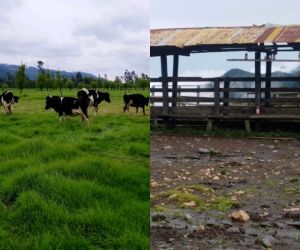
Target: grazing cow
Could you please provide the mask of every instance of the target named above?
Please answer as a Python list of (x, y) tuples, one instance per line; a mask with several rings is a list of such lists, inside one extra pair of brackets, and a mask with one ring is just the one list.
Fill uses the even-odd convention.
[(123, 98), (124, 102), (124, 112), (127, 110), (129, 113), (129, 106), (136, 107), (136, 113), (138, 112), (138, 108), (140, 107), (143, 108), (143, 113), (145, 116), (145, 106), (148, 106), (149, 102), (149, 97), (145, 97), (141, 94), (128, 94), (130, 95), (124, 94)]
[(51, 108), (53, 108), (59, 115), (59, 122), (61, 122), (62, 118), (63, 115), (68, 116), (76, 115), (80, 115), (83, 121), (87, 120), (86, 121), (88, 122), (88, 116), (87, 111), (89, 99), (87, 95), (82, 94), (79, 98), (67, 97), (52, 96), (50, 95), (46, 97), (46, 104), (45, 109), (47, 110)]
[(92, 89), (88, 89), (82, 88), (78, 93), (78, 94), (82, 91), (87, 92), (90, 100), (89, 107), (91, 107), (93, 106), (95, 110), (95, 115), (97, 114), (98, 110), (98, 105), (103, 101), (105, 101), (109, 103), (111, 102), (109, 93), (105, 92), (101, 92), (97, 90)]
[(10, 91), (6, 91), (0, 95), (0, 104), (3, 105), (5, 113), (8, 115), (12, 114), (12, 106), (14, 103), (18, 103), (19, 98), (18, 96), (14, 96), (12, 92)]

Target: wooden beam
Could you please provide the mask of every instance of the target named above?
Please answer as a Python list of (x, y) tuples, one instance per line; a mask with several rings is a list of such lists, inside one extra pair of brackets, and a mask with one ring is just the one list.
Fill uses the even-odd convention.
[[(174, 79), (173, 77), (168, 77), (167, 80), (168, 82), (172, 82), (175, 80), (177, 80), (179, 82), (213, 82), (216, 78), (214, 77), (209, 78), (197, 77), (178, 77)], [(218, 77), (219, 81), (223, 81), (227, 80), (231, 82), (235, 82), (239, 81), (240, 82), (244, 82), (255, 81), (255, 77)], [(297, 77), (273, 77), (272, 76), (271, 81), (300, 81), (300, 77), (299, 76)], [(162, 82), (162, 78), (161, 77), (159, 78), (151, 78), (150, 81), (153, 82)], [(266, 77), (261, 77), (261, 81), (265, 81), (266, 79)]]
[[(225, 80), (224, 83), (224, 89), (229, 89), (230, 87), (230, 82), (229, 80)], [(224, 99), (228, 99), (229, 97), (229, 91), (225, 91), (223, 97), (224, 95)], [(227, 101), (223, 103), (223, 106), (228, 106), (229, 104), (229, 102)]]
[(261, 53), (259, 52), (255, 52), (255, 60), (256, 58), (255, 65), (255, 98), (256, 114), (260, 114), (261, 104), (261, 60), (260, 62), (261, 57)]
[[(173, 97), (172, 106), (172, 107), (176, 107), (177, 103), (177, 92), (176, 90), (178, 85), (178, 81), (175, 79), (174, 78), (173, 84), (172, 99)], [(179, 60), (179, 55), (174, 55), (173, 58), (173, 77), (178, 77)]]
[[(265, 99), (269, 99), (270, 98), (271, 86), (271, 82), (272, 66), (272, 61), (267, 61), (266, 64), (266, 73), (265, 90)], [(270, 59), (271, 58), (271, 54), (269, 53), (267, 53), (267, 59)]]
[(167, 68), (167, 57), (166, 55), (162, 55), (161, 58), (161, 70), (162, 78), (163, 100), (163, 112), (166, 116), (168, 113), (168, 108), (169, 110), (168, 103), (168, 83), (167, 79), (168, 75)]
[(220, 112), (220, 83), (219, 79), (215, 79), (214, 84), (214, 100), (215, 114), (219, 114)]

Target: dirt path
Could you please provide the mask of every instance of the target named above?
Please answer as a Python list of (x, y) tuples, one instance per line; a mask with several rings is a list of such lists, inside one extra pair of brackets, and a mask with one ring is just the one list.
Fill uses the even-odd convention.
[[(268, 249), (293, 250), (300, 249), (300, 141), (296, 140), (237, 139), (202, 137), (192, 137), (154, 134), (151, 138), (151, 205), (152, 209), (151, 234), (151, 249)], [(243, 210), (250, 216), (250, 220), (246, 222), (233, 221), (228, 217), (233, 211)]]

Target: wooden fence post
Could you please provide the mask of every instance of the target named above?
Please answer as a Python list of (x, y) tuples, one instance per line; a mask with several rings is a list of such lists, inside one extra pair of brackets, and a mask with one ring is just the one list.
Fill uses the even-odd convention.
[(259, 52), (255, 52), (255, 103), (256, 113), (257, 115), (261, 113), (261, 60), (261, 53)]
[(166, 55), (162, 55), (161, 58), (161, 64), (162, 82), (162, 87), (163, 109), (163, 113), (164, 115), (168, 115), (169, 104), (168, 89), (168, 83), (167, 76), (168, 78), (167, 67), (167, 57)]
[[(267, 60), (271, 60), (270, 61), (266, 61), (266, 74), (265, 91), (265, 99), (270, 99), (271, 95), (270, 96), (271, 88), (271, 83), (272, 67), (271, 54), (269, 53), (267, 53), (267, 57), (266, 55)], [(269, 102), (267, 102), (266, 101), (265, 106), (269, 106)]]
[[(176, 107), (177, 103), (177, 90), (178, 84), (177, 80), (173, 80), (173, 84), (172, 99), (172, 107)], [(173, 57), (173, 77), (178, 77), (179, 58), (179, 55), (177, 54), (176, 53)]]
[(220, 81), (217, 77), (214, 81), (214, 108), (215, 114), (219, 114), (220, 112)]
[[(200, 85), (198, 85), (197, 88), (197, 98), (201, 97), (200, 96)], [(198, 99), (197, 101), (197, 105), (198, 107), (200, 103)]]
[(228, 102), (229, 94), (230, 82), (229, 80), (225, 80), (224, 83), (224, 89), (225, 89), (229, 90), (225, 92), (224, 90), (223, 94), (223, 98), (226, 99), (228, 100), (224, 100), (223, 105), (224, 106), (229, 106), (229, 100)]

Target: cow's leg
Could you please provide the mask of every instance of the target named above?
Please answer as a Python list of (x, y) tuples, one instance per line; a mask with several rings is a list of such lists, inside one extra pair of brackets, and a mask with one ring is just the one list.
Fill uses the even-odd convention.
[(136, 107), (136, 113), (138, 113), (138, 107)]
[(5, 103), (3, 106), (4, 108), (5, 114), (8, 115), (8, 107)]
[(12, 109), (10, 104), (8, 107), (8, 114), (11, 115), (12, 113)]
[(145, 106), (143, 106), (143, 113), (145, 117)]
[(87, 108), (81, 109), (83, 108), (79, 108), (79, 112), (81, 116), (82, 120), (82, 122), (86, 121), (89, 122), (87, 110)]
[(61, 124), (63, 116), (62, 114), (59, 114), (59, 124)]
[(97, 115), (98, 111), (98, 106), (95, 106), (95, 117)]
[(124, 106), (123, 110), (124, 112), (125, 113), (127, 109), (127, 103), (125, 103)]

